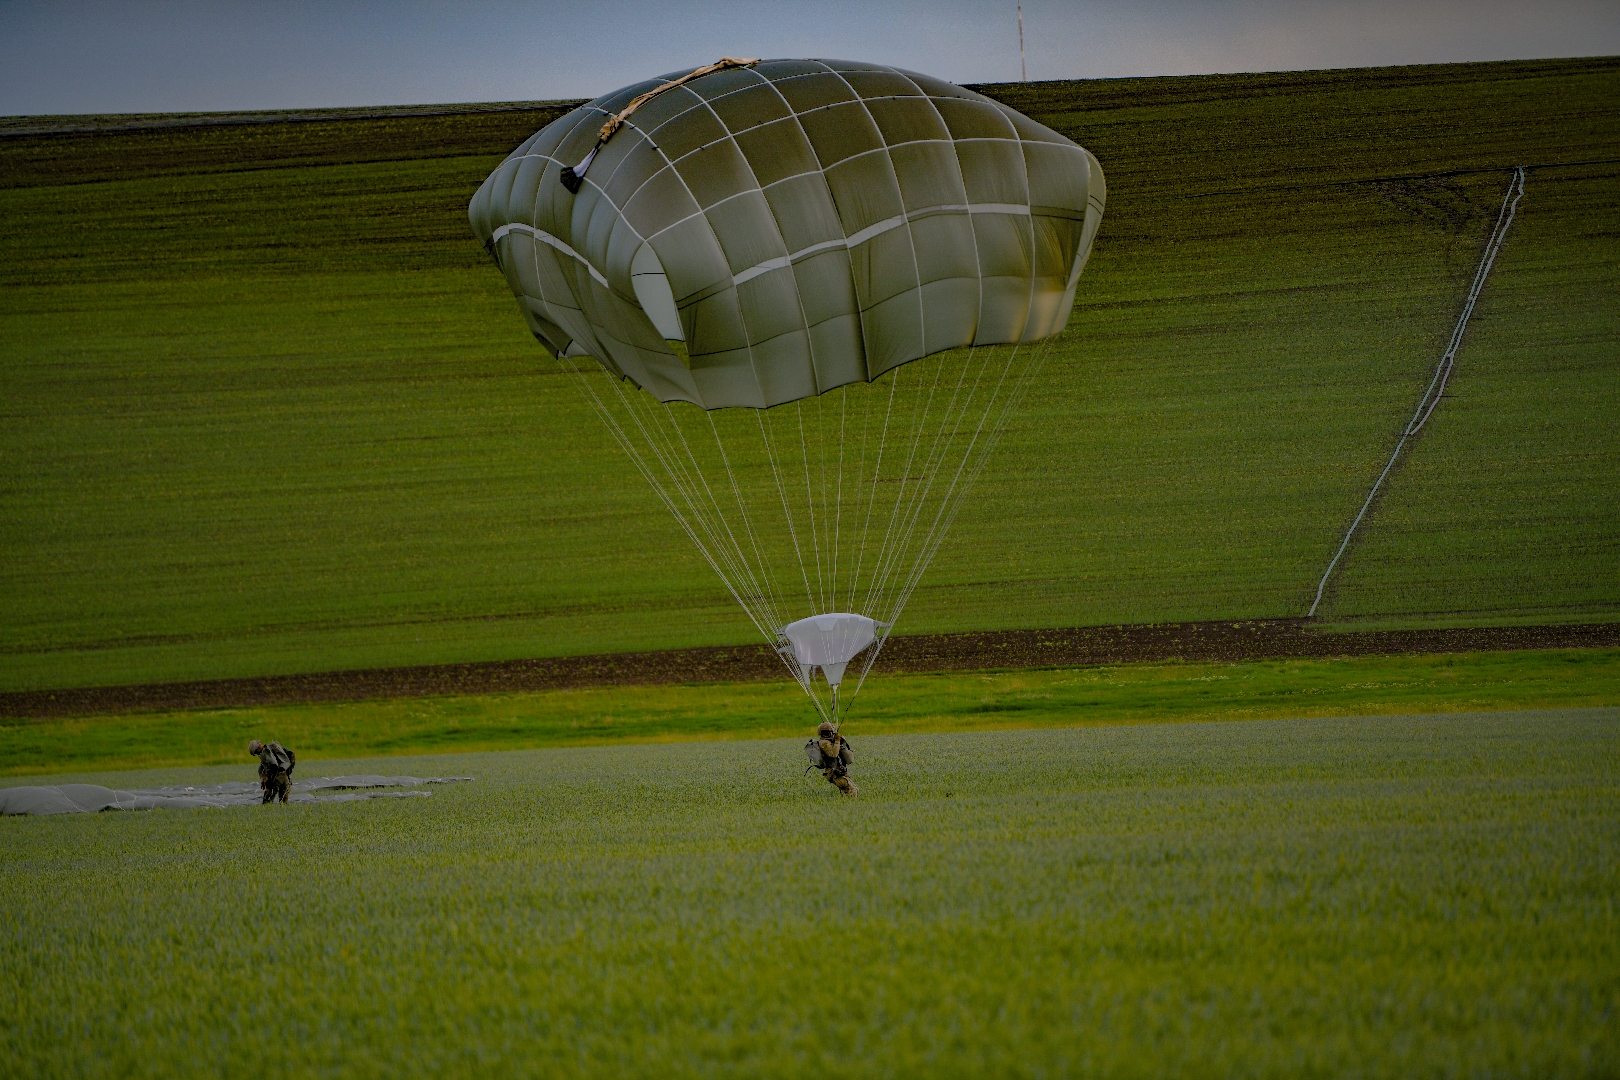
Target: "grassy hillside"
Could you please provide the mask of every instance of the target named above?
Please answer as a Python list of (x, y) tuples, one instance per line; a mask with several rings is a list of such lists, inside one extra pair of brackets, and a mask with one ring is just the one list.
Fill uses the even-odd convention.
[[(464, 202), (505, 152), (552, 113), (509, 113), (0, 138), (0, 596), (0, 688), (86, 685), (745, 641), (753, 632), (527, 335), (501, 280), (468, 232)], [(1300, 615), (1341, 533), (1387, 454), (1448, 334), (1511, 166), (1620, 159), (1620, 62), (1563, 61), (1256, 76), (1040, 84), (989, 89), (1093, 149), (1109, 174), (1110, 206), (1070, 329), (1049, 363), (1049, 387), (1025, 412), (910, 609), (902, 631)], [(1614, 290), (1620, 207), (1614, 163), (1531, 170), (1525, 204), (1442, 407), (1347, 564), (1328, 611), (1336, 620), (1463, 621), (1612, 617), (1620, 590), (1620, 509), (1602, 488), (1620, 469)]]
[(1339, 580), (1325, 615), (1342, 623), (1385, 625), (1425, 616), (1457, 621), (1559, 620), (1566, 612), (1620, 612), (1620, 523), (1616, 516), (1620, 455), (1620, 342), (1616, 327), (1620, 303), (1620, 165), (1534, 170), (1512, 241), (1512, 257), (1501, 264), (1473, 318), (1459, 378), (1450, 382), (1443, 421), (1433, 425), (1382, 502)]
[[(459, 755), (410, 761), (417, 775), (475, 775), (424, 800), (0, 819), (0, 1071), (12, 1076), (137, 1077), (254, 1072), (274, 1076), (438, 1075), (1319, 1077), (1612, 1076), (1620, 1066), (1620, 915), (1620, 730), (1614, 710), (973, 733), (871, 738), (856, 745), (860, 800), (839, 800), (787, 740)], [(94, 778), (121, 786), (216, 782), (251, 775), (239, 767)], [(399, 761), (327, 762), (329, 772), (396, 772)]]
[[(1143, 294), (1172, 309), (1183, 308), (1182, 289), (1164, 274), (1165, 252), (1209, 252), (1194, 273), (1258, 302), (1247, 310), (1214, 298), (1194, 308), (1197, 329), (1166, 321), (1137, 335), (1139, 355), (1188, 354), (1198, 373), (1222, 379), (1218, 397), (1197, 403), (1248, 427), (1233, 439), (1271, 445), (1246, 463), (1212, 438), (1173, 437), (1178, 448), (1214, 466), (1219, 486), (1247, 511), (1252, 497), (1232, 486), (1276, 483), (1296, 469), (1354, 475), (1323, 516), (1321, 501), (1276, 499), (1277, 530), (1302, 530), (1316, 544), (1327, 530), (1342, 534), (1410, 415), (1448, 336), (1507, 184), (1506, 164), (1533, 165), (1513, 231), (1472, 319), (1444, 405), (1406, 456), (1356, 540), (1321, 613), (1328, 622), (1384, 625), (1541, 621), (1620, 612), (1620, 508), (1611, 493), (1620, 469), (1620, 183), (1620, 123), (1596, 101), (1619, 88), (1613, 60), (1433, 67), (996, 88), (1006, 101), (1087, 142), (1110, 165), (1109, 240), (1088, 272), (1094, 308), (1115, 285), (1114, 268), (1141, 278)], [(1235, 350), (1292, 393), (1280, 407), (1309, 410), (1309, 422), (1294, 427), (1250, 398), (1228, 395), (1244, 376), (1223, 359)], [(1325, 453), (1271, 441), (1338, 439), (1352, 420), (1319, 409), (1376, 415), (1363, 440)], [(1165, 486), (1207, 481), (1200, 470), (1169, 466)], [(1297, 257), (1301, 265), (1255, 274), (1255, 264)], [(1179, 329), (1205, 339), (1191, 347), (1164, 336)], [(1097, 330), (1138, 329), (1098, 313)], [(1332, 553), (1316, 553), (1311, 585)], [(1277, 613), (1303, 614), (1305, 603), (1280, 605)], [(1138, 123), (1156, 137), (1133, 140)], [(1132, 184), (1111, 181), (1132, 169)]]

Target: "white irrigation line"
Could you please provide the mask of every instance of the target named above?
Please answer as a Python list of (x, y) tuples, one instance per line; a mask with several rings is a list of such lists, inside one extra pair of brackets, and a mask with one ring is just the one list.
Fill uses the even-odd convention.
[(1386, 465), (1375, 482), (1320, 580), (1307, 617), (1313, 617), (1321, 601), (1326, 585), (1383, 482), (1392, 469), (1407, 440), (1422, 428), (1438, 405), (1448, 380), (1469, 319), (1524, 194), (1525, 166), (1517, 166), (1514, 171), (1494, 228), (1473, 280), (1461, 313), (1433, 377)]

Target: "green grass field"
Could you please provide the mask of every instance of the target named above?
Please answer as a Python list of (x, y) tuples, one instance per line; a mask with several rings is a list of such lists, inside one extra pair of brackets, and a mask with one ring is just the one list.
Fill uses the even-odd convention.
[[(538, 112), (0, 138), (0, 596), (0, 689), (78, 686), (742, 642), (754, 633), (539, 350), (464, 221), (465, 199), (506, 151), (551, 114)], [(1446, 338), (1512, 165), (1607, 162), (1531, 170), (1521, 216), (1484, 298), (1446, 401), (1349, 557), (1326, 610), (1333, 624), (1612, 619), (1620, 591), (1620, 511), (1606, 488), (1620, 469), (1615, 305), (1620, 63), (1600, 60), (997, 87), (993, 91), (1091, 147), (1109, 172), (1110, 204), (1069, 333), (1056, 348), (1046, 392), (1027, 409), (910, 607), (902, 632), (1303, 614), (1318, 576), (1405, 420)]]
[[(1620, 712), (1595, 710), (891, 736), (858, 741), (860, 800), (841, 800), (817, 777), (800, 779), (799, 745), (789, 740), (550, 750), (413, 759), (412, 774), (477, 776), (416, 801), (0, 819), (0, 1071), (9, 1076), (376, 1075), (1341, 1077), (1610, 1076), (1620, 1067)], [(243, 778), (241, 766), (98, 777), (125, 785)], [(322, 771), (406, 771), (384, 761), (322, 762)]]
[[(1105, 667), (874, 677), (852, 706), (844, 730), (853, 738), (900, 733), (1152, 723), (1609, 706), (1620, 707), (1620, 650), (1543, 651), (1229, 663), (1142, 663)], [(0, 776), (173, 766), (240, 764), (248, 738), (276, 739), (298, 750), (301, 760), (662, 741), (776, 738), (807, 734), (813, 716), (797, 684), (782, 682), (685, 684), (195, 710), (0, 723)]]
[[(792, 682), (639, 687), (141, 714), (0, 723), (0, 786), (78, 780), (128, 787), (251, 778), (246, 739), (277, 737), (300, 752), (299, 777), (358, 772), (477, 776), (417, 800), (0, 820), (0, 1075), (1067, 1076), (1614, 1076), (1620, 1066), (1620, 649), (873, 676), (848, 720), (863, 797), (849, 802), (802, 768), (806, 704)], [(0, 136), (0, 691), (749, 642), (754, 632), (536, 345), (465, 223), (464, 203), (489, 169), (557, 110)], [(1349, 554), (1324, 609), (1331, 628), (1620, 618), (1620, 363), (1619, 60), (996, 86), (992, 92), (1088, 145), (1108, 170), (1110, 205), (1070, 329), (901, 627), (933, 631), (1299, 615), (1442, 351), (1512, 166), (1531, 165), (1524, 202), (1439, 409)]]

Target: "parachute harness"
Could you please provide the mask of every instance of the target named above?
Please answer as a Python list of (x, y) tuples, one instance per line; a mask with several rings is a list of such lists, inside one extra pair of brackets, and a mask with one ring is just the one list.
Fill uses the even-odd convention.
[(585, 158), (575, 167), (562, 169), (560, 180), (570, 193), (577, 193), (582, 185), (584, 176), (597, 153), (637, 109), (658, 95), (709, 74), (724, 70), (751, 66), (759, 62), (758, 58), (745, 59), (725, 57), (718, 61), (696, 69), (681, 77), (662, 84), (638, 96), (619, 112), (611, 116), (600, 128), (597, 141)]

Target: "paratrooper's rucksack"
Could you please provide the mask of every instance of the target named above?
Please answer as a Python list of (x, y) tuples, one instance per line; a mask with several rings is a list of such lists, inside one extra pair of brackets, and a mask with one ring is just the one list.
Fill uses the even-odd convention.
[(852, 764), (854, 760), (852, 749), (846, 740), (839, 736), (835, 736), (839, 741), (839, 750), (836, 759), (828, 757), (821, 751), (818, 738), (810, 738), (805, 745), (805, 751), (812, 767), (819, 769), (831, 768), (838, 764), (847, 765)]

